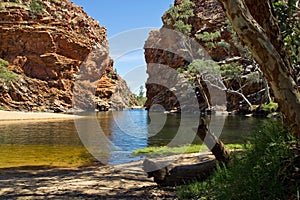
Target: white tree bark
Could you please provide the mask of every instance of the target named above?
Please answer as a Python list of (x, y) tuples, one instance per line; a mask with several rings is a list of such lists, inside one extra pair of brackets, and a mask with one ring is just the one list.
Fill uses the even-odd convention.
[[(294, 135), (300, 137), (300, 95), (291, 70), (290, 64), (286, 56), (280, 48), (280, 33), (273, 33), (268, 33), (270, 27), (267, 23), (269, 19), (270, 24), (275, 23), (272, 14), (271, 9), (266, 10), (262, 8), (270, 8), (269, 0), (262, 0), (258, 1), (254, 0), (247, 0), (247, 5), (254, 5), (253, 2), (263, 6), (260, 11), (258, 6), (254, 9), (260, 13), (255, 13), (255, 17), (261, 19), (255, 20), (251, 14), (244, 0), (219, 0), (222, 4), (227, 16), (233, 27), (238, 34), (240, 38), (250, 50), (256, 60), (260, 65), (262, 71), (274, 93), (275, 99), (278, 103), (283, 115), (285, 124), (290, 127)], [(261, 20), (261, 25), (256, 22)], [(273, 38), (277, 35), (276, 42)]]

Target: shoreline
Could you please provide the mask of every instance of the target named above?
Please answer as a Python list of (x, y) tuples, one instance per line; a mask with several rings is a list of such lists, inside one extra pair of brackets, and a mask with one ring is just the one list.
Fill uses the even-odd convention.
[[(142, 168), (143, 160), (120, 164), (112, 166), (99, 164), (99, 165), (74, 168), (55, 168), (26, 170), (18, 169), (12, 169), (0, 170), (0, 195), (2, 198), (13, 199), (21, 198), (32, 199), (42, 199), (46, 198), (55, 199), (171, 199), (177, 199), (175, 188), (171, 187), (160, 187), (154, 182), (152, 178), (148, 178), (146, 173)], [(195, 153), (193, 154), (184, 154), (176, 161), (174, 156), (162, 157), (155, 160), (162, 162), (174, 161), (183, 164), (191, 164), (197, 162), (201, 162), (211, 158), (211, 153)]]
[(64, 120), (73, 120), (81, 116), (76, 115), (68, 114), (57, 113), (37, 112), (32, 112), (12, 111), (4, 111), (0, 110), (0, 123), (19, 122), (38, 121), (45, 121)]

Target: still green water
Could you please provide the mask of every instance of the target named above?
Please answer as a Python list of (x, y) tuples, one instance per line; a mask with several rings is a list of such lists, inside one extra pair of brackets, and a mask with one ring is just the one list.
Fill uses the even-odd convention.
[[(0, 168), (32, 166), (54, 166), (67, 167), (83, 165), (92, 162), (94, 159), (85, 147), (87, 142), (82, 142), (82, 137), (92, 137), (89, 141), (105, 140), (96, 136), (85, 135), (84, 131), (90, 129), (90, 118), (77, 119), (75, 125), (74, 120), (52, 121), (48, 122), (40, 121), (35, 122), (9, 123), (0, 123)], [(136, 149), (144, 148), (148, 146), (163, 146), (161, 145), (176, 146), (200, 142), (192, 128), (196, 128), (197, 120), (199, 116), (174, 114), (153, 113), (149, 115), (147, 111), (141, 110), (127, 110), (129, 111), (111, 112), (112, 111), (97, 113), (97, 122), (107, 141), (114, 147), (104, 150), (100, 143), (93, 147), (97, 149), (107, 159), (107, 163), (112, 164), (124, 163), (140, 159), (142, 157), (132, 157), (132, 151)], [(232, 116), (216, 116), (211, 119), (212, 128), (216, 134), (226, 143), (243, 143), (255, 128), (264, 121), (262, 119)], [(78, 132), (78, 124), (80, 124), (81, 131)]]

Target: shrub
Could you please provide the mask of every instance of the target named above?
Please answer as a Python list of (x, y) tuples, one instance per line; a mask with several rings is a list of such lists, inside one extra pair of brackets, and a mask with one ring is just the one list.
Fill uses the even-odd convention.
[(219, 31), (218, 31), (211, 33), (207, 32), (199, 33), (195, 35), (197, 39), (198, 39), (204, 42), (212, 42), (220, 38), (221, 36), (221, 32)]
[(179, 5), (173, 6), (166, 12), (166, 16), (167, 16), (166, 20), (166, 24), (169, 26), (173, 26), (176, 30), (181, 32), (187, 35), (190, 35), (192, 29), (192, 25), (186, 23), (189, 18), (194, 16), (194, 10), (195, 4), (189, 0), (183, 0)]
[(185, 70), (182, 68), (178, 68), (175, 70), (179, 73), (183, 73)]
[(227, 50), (229, 50), (231, 47), (231, 45), (227, 42), (223, 40), (222, 39), (219, 43), (218, 41), (218, 46), (223, 48)]
[(112, 79), (113, 76), (112, 73), (108, 73), (107, 76), (108, 78)]
[(6, 110), (4, 107), (0, 106), (0, 110), (2, 111)]
[(274, 102), (270, 102), (270, 103), (262, 105), (262, 110), (264, 110), (269, 113), (277, 111), (279, 107), (278, 108), (278, 104)]
[(5, 83), (11, 82), (15, 82), (17, 79), (17, 75), (13, 72), (6, 69), (8, 68), (6, 68), (9, 64), (8, 62), (2, 59), (0, 59), (0, 79), (3, 79)]
[(218, 67), (217, 63), (213, 61), (209, 60), (205, 60), (195, 59), (194, 61), (187, 66), (187, 71), (190, 73), (197, 73), (201, 74), (209, 72), (210, 73), (215, 74), (213, 73), (218, 73), (217, 69)]
[(215, 199), (296, 199), (299, 192), (300, 181), (299, 178), (299, 173), (294, 162), (294, 151), (297, 141), (291, 134), (278, 123), (273, 122), (264, 126), (261, 130), (256, 132), (250, 142), (252, 145), (246, 147), (246, 151), (243, 153), (234, 157), (233, 162), (228, 168), (219, 166), (216, 172), (212, 175), (210, 179), (204, 182), (198, 182), (185, 186), (177, 187), (180, 198)]
[(224, 64), (220, 66), (219, 65), (219, 69), (220, 71), (222, 76), (225, 76), (229, 78), (238, 78), (236, 79), (240, 78), (240, 75), (243, 68), (239, 63), (237, 63), (233, 62), (228, 64)]
[(35, 12), (35, 14), (44, 12), (44, 6), (42, 1), (40, 0), (32, 0), (30, 4), (30, 9), (34, 14)]
[(9, 64), (9, 62), (0, 58), (0, 67), (7, 67)]

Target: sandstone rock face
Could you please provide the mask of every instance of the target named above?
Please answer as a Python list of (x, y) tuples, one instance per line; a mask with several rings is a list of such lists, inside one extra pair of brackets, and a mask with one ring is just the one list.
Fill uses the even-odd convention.
[[(238, 90), (243, 85), (245, 86), (239, 91), (247, 97), (252, 104), (260, 104), (266, 102), (264, 91), (265, 86), (261, 79), (244, 84), (249, 80), (248, 76), (252, 76), (258, 73), (252, 65), (253, 61), (243, 58), (241, 54), (244, 54), (237, 45), (233, 34), (227, 21), (226, 16), (217, 0), (190, 0), (196, 5), (193, 10), (194, 15), (185, 20), (185, 24), (193, 25), (189, 37), (201, 46), (212, 60), (218, 63), (227, 63), (238, 62), (243, 68), (240, 72), (239, 78), (241, 77), (239, 81), (223, 82), (227, 87), (233, 90)], [(179, 85), (182, 85), (180, 91), (187, 91), (189, 88), (183, 84), (193, 86), (190, 82), (182, 80), (181, 83), (174, 84), (167, 88), (160, 84), (152, 84), (154, 79), (167, 82), (173, 80), (170, 75), (162, 72), (160, 68), (166, 66), (178, 71), (179, 68), (185, 68), (196, 57), (189, 59), (183, 52), (181, 43), (176, 44), (176, 39), (171, 39), (170, 33), (166, 33), (165, 29), (170, 29), (175, 30), (174, 23), (168, 23), (169, 14), (167, 12), (162, 16), (163, 26), (160, 30), (155, 30), (151, 32), (144, 46), (145, 52), (145, 57), (147, 64), (147, 71), (149, 78), (146, 84), (147, 92), (147, 101), (145, 106), (149, 109), (153, 105), (158, 104), (162, 105), (166, 110), (180, 110), (180, 106), (185, 103), (186, 93), (178, 94), (173, 93), (174, 89), (178, 91)], [(249, 105), (246, 104), (241, 96), (235, 93), (231, 93), (227, 92), (224, 102), (228, 111), (238, 110), (240, 111), (249, 109)], [(213, 46), (208, 46), (207, 41), (197, 38), (196, 35), (206, 33), (214, 33), (219, 32), (220, 36), (215, 39)], [(198, 98), (198, 102), (190, 110), (203, 110), (208, 107), (203, 98)], [(174, 6), (182, 4), (183, 0), (175, 0)], [(216, 102), (214, 106), (219, 106), (224, 107), (221, 102)], [(205, 85), (204, 91), (213, 90)], [(220, 42), (227, 45), (227, 48), (219, 44)], [(189, 79), (188, 75), (183, 75), (184, 79)], [(214, 95), (218, 96), (218, 92), (213, 91)]]
[[(123, 84), (124, 90), (128, 90), (126, 83), (113, 71), (113, 62), (108, 54), (109, 49), (106, 37), (106, 29), (98, 24), (98, 22), (91, 18), (79, 7), (67, 0), (43, 0), (40, 5), (42, 9), (41, 11), (35, 9), (32, 5), (32, 1), (28, 0), (20, 0), (13, 3), (7, 0), (2, 0), (0, 4), (0, 58), (7, 60), (10, 64), (8, 69), (18, 74), (18, 81), (10, 83), (0, 80), (0, 105), (6, 109), (15, 110), (58, 111), (66, 111), (72, 107), (73, 95), (73, 90), (79, 75), (84, 76), (85, 82), (85, 88), (81, 83), (81, 94), (89, 93), (85, 96), (93, 96), (93, 99), (98, 98), (108, 103), (112, 94), (114, 94), (118, 83)], [(93, 108), (93, 102), (83, 105), (89, 99), (85, 99), (83, 94), (79, 108)], [(96, 53), (93, 60), (88, 63), (84, 62), (92, 52)], [(90, 94), (91, 91), (83, 90), (91, 86), (94, 90), (94, 94)], [(125, 101), (123, 107), (128, 107), (131, 102)], [(111, 108), (115, 105), (110, 104)]]

